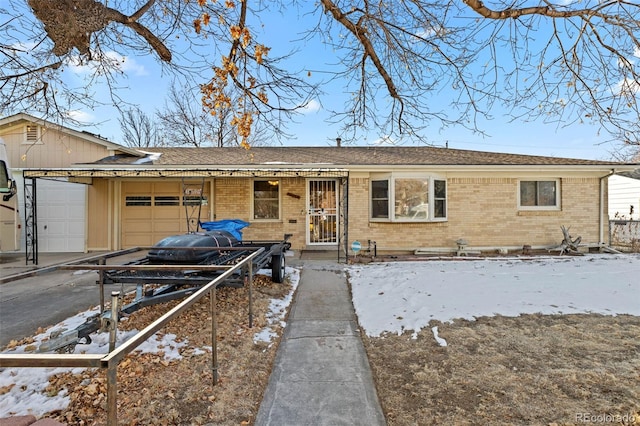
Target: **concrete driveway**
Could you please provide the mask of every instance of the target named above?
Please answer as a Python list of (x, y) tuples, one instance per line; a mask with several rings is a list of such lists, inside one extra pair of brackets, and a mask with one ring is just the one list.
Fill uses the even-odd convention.
[[(0, 284), (0, 347), (4, 347), (12, 340), (18, 340), (36, 333), (39, 327), (48, 327), (100, 303), (100, 287), (97, 283), (98, 273), (94, 271), (79, 271), (60, 270)], [(34, 266), (25, 266), (24, 255), (7, 255), (2, 254), (1, 279), (14, 274), (33, 270)], [(84, 253), (78, 254), (60, 254), (42, 255), (38, 267), (44, 267), (89, 257)], [(109, 300), (111, 291), (120, 290), (121, 285), (104, 285), (105, 300)], [(125, 291), (134, 288), (133, 284), (125, 287)]]

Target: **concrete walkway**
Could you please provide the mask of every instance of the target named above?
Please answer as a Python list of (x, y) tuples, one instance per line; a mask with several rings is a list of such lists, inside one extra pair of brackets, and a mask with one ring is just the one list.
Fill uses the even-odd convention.
[(299, 286), (277, 354), (272, 374), (256, 419), (256, 425), (385, 425), (385, 420), (377, 396), (366, 354), (362, 342), (342, 265), (329, 261), (314, 261), (304, 260)]

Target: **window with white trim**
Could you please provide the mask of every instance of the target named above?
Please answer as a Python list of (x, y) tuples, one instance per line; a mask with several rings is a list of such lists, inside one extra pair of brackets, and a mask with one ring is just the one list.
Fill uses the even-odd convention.
[(518, 182), (519, 186), (518, 191), (518, 207), (522, 210), (560, 210), (560, 179), (549, 179), (547, 180), (521, 180)]
[(254, 220), (278, 220), (280, 217), (280, 184), (279, 180), (253, 180), (253, 212), (252, 216)]
[(370, 217), (372, 221), (423, 222), (447, 220), (447, 203), (446, 180), (427, 175), (413, 175), (387, 174), (372, 177), (370, 183)]

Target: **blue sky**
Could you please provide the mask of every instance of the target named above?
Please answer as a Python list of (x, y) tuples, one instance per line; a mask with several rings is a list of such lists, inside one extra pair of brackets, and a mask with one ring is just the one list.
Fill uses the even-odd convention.
[[(575, 124), (562, 129), (556, 124), (509, 122), (509, 117), (496, 115), (496, 119), (482, 123), (483, 128), (490, 136), (483, 137), (461, 127), (451, 128), (441, 131), (435, 128), (433, 133), (427, 134), (427, 139), (437, 146), (447, 145), (451, 148), (588, 159), (609, 159), (616, 146), (608, 140), (609, 134), (599, 135), (596, 127), (586, 124)], [(128, 86), (121, 95), (129, 101), (137, 103), (146, 113), (151, 113), (164, 105), (165, 96), (171, 85), (171, 79), (159, 76), (159, 69), (153, 60), (139, 59), (129, 59), (129, 65), (125, 70), (127, 76), (121, 83)], [(292, 146), (327, 146), (335, 143), (336, 137), (341, 136), (339, 126), (329, 124), (325, 121), (329, 118), (328, 112), (322, 108), (320, 102), (312, 102), (303, 115), (296, 118), (296, 122), (289, 125), (289, 132), (296, 138), (283, 143)], [(121, 142), (121, 133), (118, 121), (119, 114), (114, 107), (105, 106), (93, 111), (84, 111), (77, 117), (88, 123), (98, 123), (85, 129), (98, 134), (118, 143)], [(378, 143), (383, 136), (371, 131), (368, 139), (359, 141), (354, 145), (367, 145)], [(321, 99), (324, 104), (331, 103), (331, 99)], [(336, 94), (330, 94), (329, 98), (337, 98)]]
[[(605, 134), (599, 135), (596, 127), (586, 124), (577, 124), (562, 128), (555, 124), (510, 122), (502, 110), (492, 110), (493, 120), (480, 122), (480, 126), (490, 136), (481, 136), (461, 127), (451, 128), (441, 131), (437, 123), (424, 135), (433, 145), (463, 149), (590, 159), (610, 159), (617, 146), (609, 140), (611, 135)], [(172, 80), (151, 56), (134, 56), (124, 58), (123, 75), (119, 82), (123, 88), (119, 94), (128, 102), (136, 104), (149, 115), (163, 106)], [(294, 135), (294, 139), (285, 141), (284, 145), (299, 146), (324, 146), (334, 144), (336, 137), (340, 136), (340, 126), (326, 122), (329, 115), (325, 107), (340, 108), (346, 95), (340, 84), (334, 82), (323, 86), (326, 94), (323, 98), (314, 100), (297, 120), (289, 125), (288, 132)], [(302, 31), (317, 22), (317, 16), (306, 16), (295, 11), (288, 11), (281, 16), (275, 15), (262, 22), (265, 35), (260, 41), (273, 48), (269, 56), (285, 54), (294, 39), (301, 37)], [(317, 40), (298, 45), (300, 49), (291, 65), (298, 70), (313, 69), (310, 79), (315, 83), (326, 77), (321, 71), (328, 68), (337, 61), (333, 52)], [(122, 142), (117, 109), (106, 105), (91, 111), (87, 110), (77, 111), (73, 116), (90, 125), (85, 129), (118, 143)], [(384, 136), (372, 130), (359, 141), (348, 141), (349, 144), (364, 145), (379, 143)], [(85, 74), (80, 70), (72, 70), (67, 78), (81, 85)], [(96, 98), (108, 102), (107, 90), (96, 86)], [(408, 140), (399, 143), (406, 145), (412, 144)], [(286, 25), (287, 31), (279, 31)]]

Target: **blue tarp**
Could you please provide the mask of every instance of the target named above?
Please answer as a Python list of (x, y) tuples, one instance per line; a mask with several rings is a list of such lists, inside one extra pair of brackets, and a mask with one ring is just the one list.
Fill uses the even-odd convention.
[(242, 233), (240, 230), (250, 225), (250, 223), (243, 221), (239, 219), (229, 219), (225, 220), (206, 222), (201, 222), (200, 225), (202, 229), (210, 231), (217, 230), (227, 231), (233, 235), (238, 241), (242, 241)]

